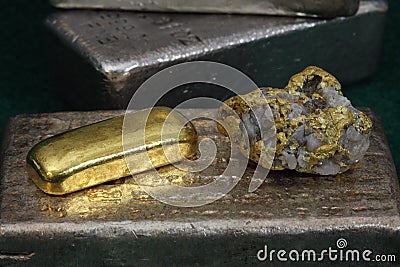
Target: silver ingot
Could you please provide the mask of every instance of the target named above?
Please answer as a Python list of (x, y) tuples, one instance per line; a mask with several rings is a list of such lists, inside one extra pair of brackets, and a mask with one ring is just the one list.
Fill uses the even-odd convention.
[(289, 0), (208, 0), (197, 1), (177, 0), (121, 0), (117, 1), (113, 0), (50, 0), (53, 5), (60, 8), (83, 8), (128, 10), (166, 12), (187, 12), (210, 13), (231, 13), (254, 14), (285, 15), (328, 17), (347, 16), (352, 15), (357, 11), (360, 0), (346, 0), (326, 1), (304, 0), (295, 1)]
[[(370, 249), (374, 254), (398, 254), (400, 243), (400, 191), (395, 169), (384, 133), (382, 122), (371, 110), (364, 110), (373, 120), (375, 126), (371, 138), (371, 146), (359, 167), (337, 176), (324, 177), (283, 171), (271, 173), (264, 184), (254, 193), (248, 194), (248, 182), (255, 168), (249, 165), (245, 175), (234, 189), (226, 197), (203, 207), (187, 208), (176, 207), (161, 203), (148, 195), (138, 186), (132, 177), (63, 196), (51, 196), (44, 193), (31, 182), (25, 169), (25, 156), (32, 145), (54, 134), (121, 114), (115, 111), (73, 112), (21, 115), (11, 118), (5, 131), (0, 169), (0, 212), (1, 216), (0, 233), (0, 266), (56, 266), (60, 265), (99, 266), (121, 266), (126, 265), (149, 266), (192, 266), (194, 262), (201, 266), (258, 265), (257, 253), (267, 245), (269, 252), (273, 249), (297, 250), (315, 249), (318, 253), (330, 247), (345, 256), (356, 249), (360, 250), (360, 263), (363, 250)], [(230, 154), (228, 140), (221, 137), (212, 120), (195, 120), (199, 136), (214, 139), (218, 148), (217, 157), (210, 168), (199, 174), (187, 175), (176, 169), (177, 175), (165, 177), (171, 181), (195, 181), (210, 183), (210, 176), (219, 175), (226, 167), (226, 159)], [(196, 114), (208, 117), (217, 110), (195, 110)], [(348, 241), (349, 246), (339, 251), (337, 244), (338, 239)], [(171, 165), (159, 169), (160, 175), (175, 168)], [(146, 179), (150, 173), (142, 173), (137, 178)], [(328, 260), (326, 252), (324, 260)]]
[[(310, 65), (314, 65), (324, 68), (338, 78), (344, 85), (366, 78), (375, 71), (380, 53), (387, 8), (387, 1), (379, 0), (361, 1), (359, 9), (355, 16), (324, 20), (301, 18), (241, 15), (173, 14), (78, 10), (58, 12), (48, 17), (47, 24), (57, 38), (54, 38), (54, 56), (57, 63), (56, 73), (59, 87), (63, 89), (65, 98), (78, 109), (102, 109), (125, 108), (133, 94), (146, 79), (160, 70), (177, 63), (195, 60), (211, 60), (227, 64), (242, 71), (253, 79), (259, 86), (268, 85), (278, 87), (283, 87), (290, 76)], [(216, 98), (224, 100), (231, 96), (225, 91), (202, 85), (201, 88), (190, 88), (172, 96), (166, 96), (159, 104), (173, 106), (183, 100), (202, 95), (211, 95)]]

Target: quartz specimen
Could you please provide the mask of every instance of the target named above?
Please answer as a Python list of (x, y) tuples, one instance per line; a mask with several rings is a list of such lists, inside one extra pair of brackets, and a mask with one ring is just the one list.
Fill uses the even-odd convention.
[[(268, 145), (264, 145), (265, 140), (260, 138), (260, 128), (253, 112), (258, 112), (269, 105), (274, 119), (276, 131), (276, 152), (272, 163), (272, 170), (290, 169), (302, 172), (324, 175), (333, 175), (343, 172), (356, 165), (363, 157), (369, 146), (369, 139), (372, 129), (372, 122), (370, 118), (352, 106), (350, 101), (342, 94), (340, 84), (336, 78), (322, 69), (311, 65), (303, 71), (291, 77), (290, 81), (284, 89), (262, 88), (241, 96), (235, 96), (225, 101), (225, 105), (221, 106), (218, 112), (219, 119), (223, 122), (246, 130), (249, 138), (250, 151), (247, 155), (252, 161), (257, 162), (262, 166), (268, 168), (271, 164), (260, 160), (260, 156), (268, 149)], [(240, 122), (228, 115), (228, 109), (233, 109), (240, 117)], [(223, 134), (227, 134), (220, 124), (219, 129)], [(240, 142), (239, 147), (244, 145)]]

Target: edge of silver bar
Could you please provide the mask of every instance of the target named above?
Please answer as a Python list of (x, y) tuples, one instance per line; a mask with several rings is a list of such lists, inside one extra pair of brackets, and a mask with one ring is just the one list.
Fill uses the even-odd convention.
[(280, 15), (297, 16), (329, 17), (350, 16), (356, 13), (359, 6), (360, 0), (345, 0), (325, 1), (303, 0), (298, 1), (286, 0), (251, 0), (247, 1), (239, 0), (207, 0), (199, 2), (197, 1), (175, 0), (171, 1), (160, 0), (156, 1), (152, 0), (122, 0), (118, 1), (112, 0), (49, 0), (54, 7), (68, 9), (79, 8), (129, 10), (142, 11), (169, 12), (183, 12), (206, 13), (229, 13), (252, 14)]

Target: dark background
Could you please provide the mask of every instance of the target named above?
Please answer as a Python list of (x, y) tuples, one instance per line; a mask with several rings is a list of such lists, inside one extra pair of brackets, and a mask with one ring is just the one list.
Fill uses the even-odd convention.
[[(43, 25), (44, 18), (52, 9), (46, 0), (39, 1), (13, 0), (1, 0), (0, 7), (1, 38), (0, 53), (0, 129), (2, 129), (8, 117), (22, 113), (31, 113), (61, 111), (68, 111), (73, 109), (59, 96), (52, 73), (52, 68), (58, 67), (51, 64), (46, 39), (47, 32)], [(399, 66), (400, 60), (399, 44), (400, 40), (400, 0), (389, 0), (389, 9), (383, 48), (378, 70), (373, 76), (364, 81), (344, 88), (344, 94), (352, 101), (355, 106), (361, 106), (370, 107), (381, 116), (384, 123), (386, 133), (395, 163), (398, 175), (400, 168), (400, 139), (397, 135), (400, 131), (400, 125), (399, 121), (400, 113), (399, 103), (400, 99), (400, 70)]]

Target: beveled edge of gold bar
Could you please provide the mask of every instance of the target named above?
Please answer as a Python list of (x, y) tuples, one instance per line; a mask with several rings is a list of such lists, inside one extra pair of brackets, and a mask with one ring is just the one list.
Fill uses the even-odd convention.
[[(133, 174), (128, 168), (125, 156), (126, 152), (122, 149), (122, 128), (123, 116), (116, 117), (73, 129), (53, 136), (42, 141), (33, 146), (26, 156), (26, 168), (29, 175), (32, 180), (40, 189), (46, 193), (54, 195), (63, 195), (87, 188), (96, 185), (128, 176)], [(102, 152), (108, 154), (86, 162), (82, 162), (72, 168), (59, 169), (55, 171), (46, 171), (45, 162), (40, 162), (39, 154), (42, 150), (47, 148), (56, 142), (60, 142), (67, 137), (87, 131), (91, 127), (98, 126), (96, 130), (109, 126), (110, 123), (116, 127), (108, 133), (110, 137), (108, 141), (114, 142), (111, 149), (107, 150), (107, 146)], [(179, 139), (174, 142), (168, 141), (168, 145), (177, 145), (185, 158), (192, 158), (197, 152), (197, 133), (195, 128), (189, 120), (179, 132)], [(157, 155), (157, 160), (151, 160), (152, 166), (154, 168), (160, 167), (177, 161), (182, 160), (182, 158), (175, 156), (171, 158), (167, 158), (163, 151), (162, 140), (150, 140), (151, 144), (142, 147), (137, 153), (148, 152), (150, 159), (152, 154)], [(159, 119), (170, 115), (172, 111), (181, 119), (186, 119), (183, 115), (176, 111), (166, 107), (154, 107), (151, 114)], [(147, 170), (146, 167), (138, 168), (134, 173), (140, 173)], [(87, 141), (91, 145), (89, 141), (97, 142), (104, 140), (100, 138), (99, 140), (89, 138)], [(98, 136), (95, 132), (92, 136)], [(128, 152), (127, 156), (132, 156)]]

